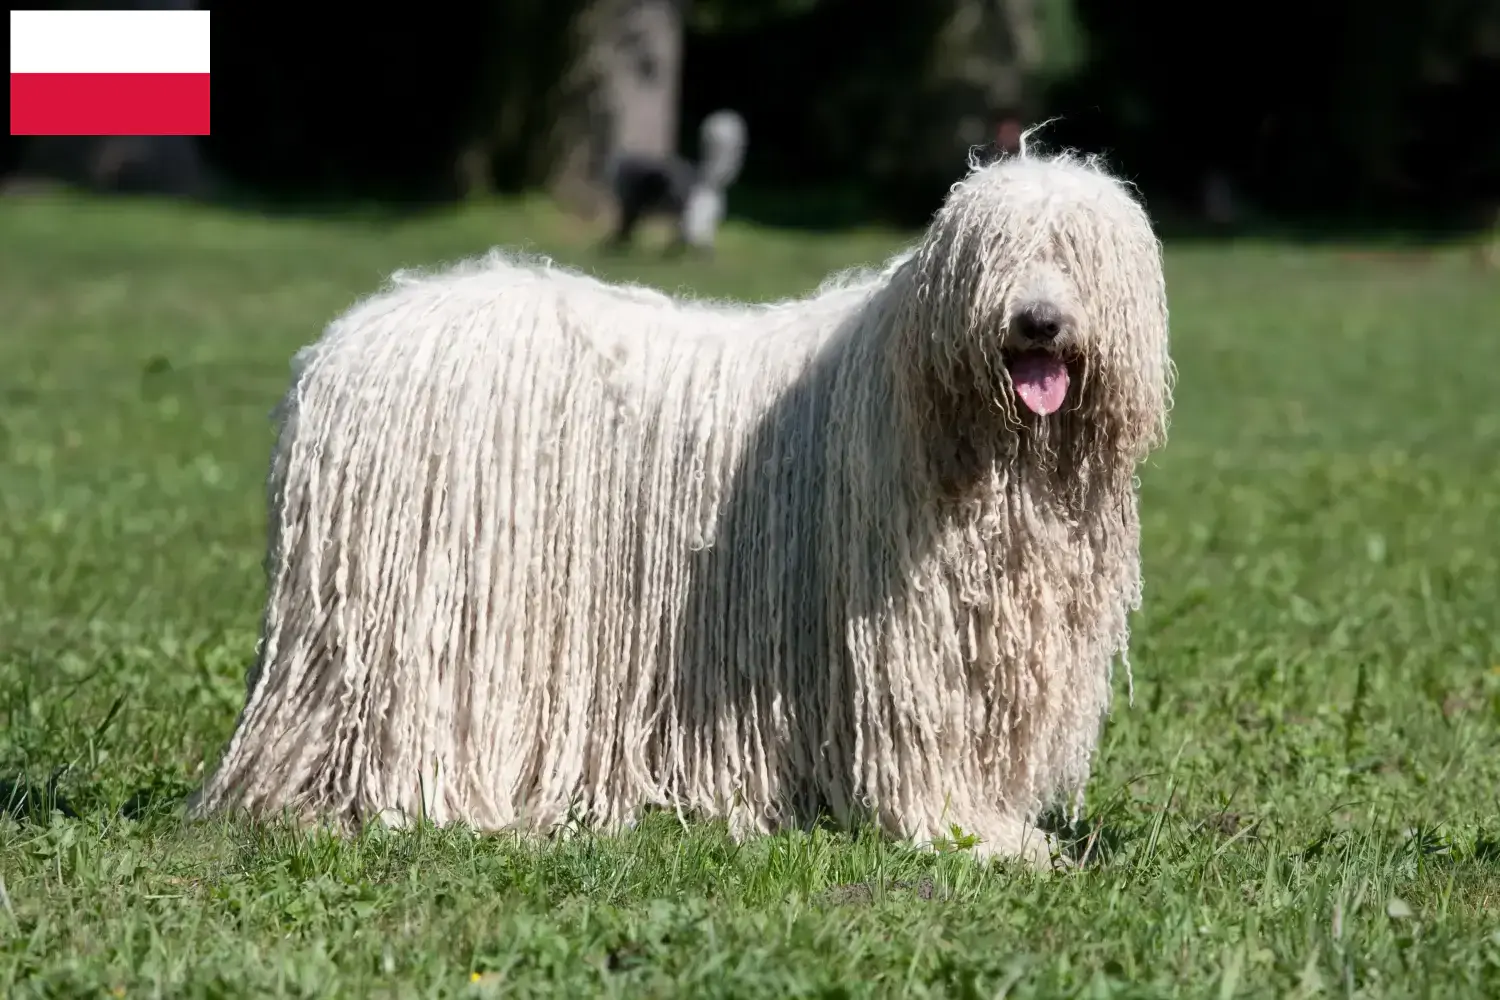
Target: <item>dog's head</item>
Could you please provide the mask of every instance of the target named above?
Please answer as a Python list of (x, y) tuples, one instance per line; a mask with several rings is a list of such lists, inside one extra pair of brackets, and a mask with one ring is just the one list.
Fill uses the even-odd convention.
[(970, 448), (999, 458), (1019, 447), (1073, 470), (1091, 453), (1100, 464), (1133, 465), (1164, 437), (1173, 372), (1167, 350), (1167, 310), (1160, 247), (1146, 213), (1127, 188), (1090, 159), (1022, 155), (977, 168), (951, 191), (907, 265), (898, 341), (917, 363), (918, 403), (929, 436), (968, 435)]

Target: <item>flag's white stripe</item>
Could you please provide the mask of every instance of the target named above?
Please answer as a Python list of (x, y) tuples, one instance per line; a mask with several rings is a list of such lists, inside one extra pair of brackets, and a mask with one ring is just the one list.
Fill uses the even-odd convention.
[(210, 60), (210, 11), (152, 10), (95, 11), (69, 10), (61, 11), (10, 11), (10, 73), (208, 73)]

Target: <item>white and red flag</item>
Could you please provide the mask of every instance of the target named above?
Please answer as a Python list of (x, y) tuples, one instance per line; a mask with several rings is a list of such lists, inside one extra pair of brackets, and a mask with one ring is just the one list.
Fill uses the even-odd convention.
[(105, 11), (10, 11), (10, 134), (15, 135), (207, 135), (210, 123), (210, 12), (195, 10), (139, 10)]

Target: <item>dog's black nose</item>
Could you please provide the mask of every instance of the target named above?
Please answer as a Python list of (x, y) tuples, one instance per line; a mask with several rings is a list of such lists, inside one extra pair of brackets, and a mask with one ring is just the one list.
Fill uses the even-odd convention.
[(1045, 343), (1055, 340), (1064, 328), (1065, 318), (1061, 310), (1051, 303), (1041, 302), (1026, 305), (1017, 311), (1012, 320), (1012, 327), (1017, 334), (1034, 342)]

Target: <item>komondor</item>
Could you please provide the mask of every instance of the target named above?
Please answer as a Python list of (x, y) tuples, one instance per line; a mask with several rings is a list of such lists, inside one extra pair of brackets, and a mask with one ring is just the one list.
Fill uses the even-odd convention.
[(958, 827), (979, 840), (979, 852), (1045, 860), (1051, 848), (1034, 825), (1044, 809), (1081, 795), (1141, 589), (1135, 468), (1164, 437), (1173, 376), (1160, 248), (1143, 207), (1093, 159), (1025, 154), (971, 170), (952, 190), (919, 243), (878, 271), (838, 278), (807, 298), (764, 305), (709, 303), (604, 283), (548, 264), (495, 256), (432, 276), (396, 276), (393, 287), (353, 307), (297, 358), (270, 472), (269, 603), (245, 706), (223, 760), (197, 797), (196, 816), (231, 809), (353, 826), (375, 817), (544, 833), (575, 824), (619, 830), (650, 805), (727, 820), (736, 836), (807, 822), (820, 814), (926, 844)]

